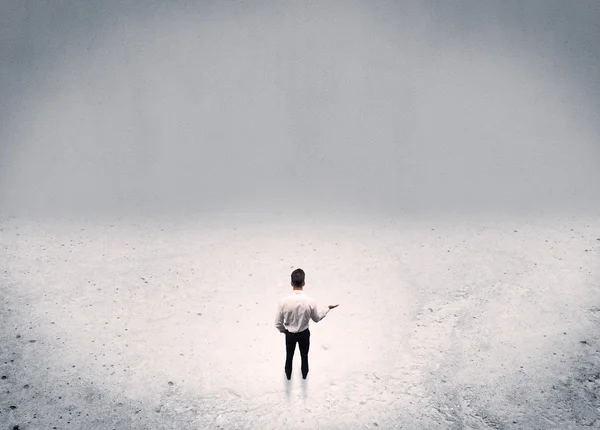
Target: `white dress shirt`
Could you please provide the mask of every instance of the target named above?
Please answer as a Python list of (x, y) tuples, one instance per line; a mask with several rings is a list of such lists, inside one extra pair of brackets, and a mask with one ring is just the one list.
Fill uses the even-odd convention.
[(277, 312), (275, 322), (275, 326), (281, 333), (287, 330), (292, 333), (301, 332), (308, 328), (310, 319), (312, 319), (315, 323), (320, 321), (326, 316), (330, 309), (328, 307), (321, 311), (318, 311), (315, 300), (306, 295), (300, 290), (294, 290), (292, 294), (285, 297), (280, 300), (277, 306)]

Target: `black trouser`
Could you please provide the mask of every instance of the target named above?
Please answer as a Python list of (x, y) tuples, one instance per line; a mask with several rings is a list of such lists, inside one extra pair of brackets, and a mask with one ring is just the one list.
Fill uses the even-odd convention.
[(296, 345), (298, 342), (301, 358), (301, 369), (303, 377), (306, 377), (309, 370), (308, 361), (308, 355), (310, 343), (310, 333), (309, 328), (299, 333), (292, 333), (287, 330), (285, 334), (286, 346), (286, 353), (285, 372), (289, 379), (292, 372), (292, 363)]

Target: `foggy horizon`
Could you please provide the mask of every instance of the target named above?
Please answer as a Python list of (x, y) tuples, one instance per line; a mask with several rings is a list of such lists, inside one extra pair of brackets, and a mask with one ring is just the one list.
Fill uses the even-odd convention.
[(600, 209), (600, 156), (597, 96), (600, 90), (593, 66), (600, 56), (591, 12), (599, 10), (593, 2), (574, 8), (561, 7), (558, 2), (537, 7), (506, 3), (485, 6), (466, 1), (454, 8), (433, 2), (396, 4), (327, 3), (228, 5), (206, 2), (194, 5), (178, 2), (171, 7), (109, 3), (102, 6), (60, 3), (49, 6), (19, 6), (4, 2), (0, 51), (3, 59), (0, 89), (5, 93), (0, 110), (0, 213), (7, 215), (136, 215), (201, 213), (215, 211), (273, 211), (300, 208), (334, 213), (343, 210), (389, 214), (520, 212), (588, 212)]

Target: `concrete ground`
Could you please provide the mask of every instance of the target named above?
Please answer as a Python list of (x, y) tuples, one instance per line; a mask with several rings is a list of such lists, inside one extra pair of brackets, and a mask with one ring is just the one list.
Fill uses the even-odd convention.
[[(4, 218), (0, 223), (1, 280), (0, 285), (0, 429), (317, 429), (583, 429), (600, 427), (600, 358), (598, 270), (600, 231), (599, 217), (541, 215), (537, 217), (484, 217), (468, 219), (365, 218), (247, 219), (243, 217), (154, 218), (89, 220)], [(302, 381), (296, 352), (292, 381), (284, 379), (284, 337), (274, 329), (276, 302), (290, 291), (289, 275), (298, 266), (307, 272), (305, 291), (321, 306), (340, 303), (321, 323), (311, 323), (310, 376)]]

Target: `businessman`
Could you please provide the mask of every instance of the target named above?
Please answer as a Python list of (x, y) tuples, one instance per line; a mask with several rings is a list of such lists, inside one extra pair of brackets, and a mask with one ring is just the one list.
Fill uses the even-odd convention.
[(339, 305), (330, 305), (319, 313), (315, 300), (304, 294), (303, 289), (305, 285), (305, 272), (301, 269), (295, 269), (291, 275), (291, 285), (293, 288), (293, 293), (281, 299), (278, 304), (275, 322), (275, 326), (280, 332), (285, 333), (286, 352), (285, 373), (288, 380), (291, 380), (293, 354), (294, 355), (296, 344), (298, 342), (301, 358), (301, 370), (303, 379), (305, 380), (309, 371), (308, 360), (308, 355), (310, 343), (310, 332), (308, 328), (310, 319), (316, 323), (323, 319), (328, 313), (332, 309)]

